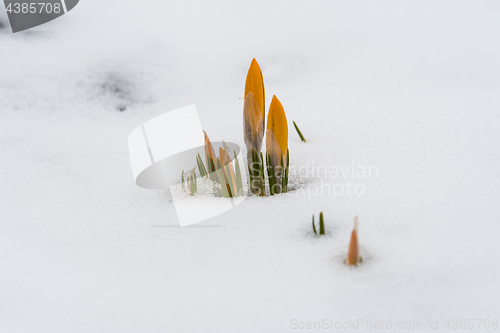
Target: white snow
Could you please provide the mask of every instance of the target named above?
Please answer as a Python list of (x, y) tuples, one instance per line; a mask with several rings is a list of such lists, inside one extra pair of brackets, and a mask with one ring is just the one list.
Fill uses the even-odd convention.
[[(498, 143), (500, 126), (500, 3), (496, 1), (348, 1), (180, 1), (82, 0), (76, 8), (57, 20), (17, 35), (0, 27), (0, 322), (0, 332), (282, 332), (307, 330), (293, 329), (292, 319), (298, 322), (368, 320), (374, 322), (422, 322), (425, 331), (429, 321), (439, 320), (439, 332), (447, 319), (499, 319), (500, 148)], [(203, 128), (213, 141), (227, 140), (244, 148), (242, 129), (242, 101), (246, 72), (254, 56), (264, 72), (267, 107), (275, 93), (287, 112), (292, 167), (372, 168), (371, 177), (331, 176), (309, 172), (293, 179), (299, 189), (277, 197), (250, 197), (225, 214), (188, 228), (180, 228), (169, 191), (143, 190), (134, 184), (127, 148), (128, 134), (142, 123), (165, 112), (192, 104), (197, 106)], [(355, 216), (359, 214), (359, 241), (363, 264), (354, 269), (343, 265)], [(364, 195), (314, 194), (318, 187), (347, 183), (363, 185)], [(324, 211), (328, 235), (318, 238), (312, 234), (311, 215)], [(291, 122), (295, 120), (308, 142), (302, 143)], [(0, 22), (7, 22), (2, 8)]]

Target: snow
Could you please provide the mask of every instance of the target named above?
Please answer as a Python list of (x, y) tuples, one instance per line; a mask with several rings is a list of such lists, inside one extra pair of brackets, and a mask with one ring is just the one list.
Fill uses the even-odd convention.
[[(447, 319), (498, 319), (500, 202), (499, 177), (500, 81), (500, 2), (443, 1), (430, 4), (413, 1), (319, 1), (185, 2), (86, 0), (65, 16), (24, 33), (12, 34), (7, 27), (0, 28), (0, 185), (0, 332), (294, 332), (291, 322), (368, 320), (374, 322), (422, 322), (425, 330), (429, 321), (439, 320), (439, 332)], [(244, 148), (242, 129), (243, 90), (246, 72), (253, 56), (259, 61), (265, 79), (267, 106), (275, 93), (285, 108), (289, 124), (290, 163), (297, 169), (310, 165), (308, 172), (290, 177), (297, 190), (273, 197), (250, 197), (227, 213), (190, 227), (180, 228), (169, 191), (140, 189), (134, 183), (126, 142), (130, 132), (142, 123), (165, 112), (192, 104), (197, 106), (203, 128), (213, 141), (233, 142)], [(358, 214), (360, 250), (364, 262), (355, 269), (344, 265), (354, 218)], [(376, 168), (370, 177), (345, 176), (331, 177), (311, 172), (313, 168)], [(325, 190), (348, 182), (364, 186), (364, 195), (336, 195)], [(311, 215), (324, 211), (328, 235), (319, 238), (312, 234)], [(308, 142), (302, 144), (290, 121), (295, 120)], [(323, 195), (314, 193), (323, 184)], [(3, 9), (0, 22), (7, 23)]]

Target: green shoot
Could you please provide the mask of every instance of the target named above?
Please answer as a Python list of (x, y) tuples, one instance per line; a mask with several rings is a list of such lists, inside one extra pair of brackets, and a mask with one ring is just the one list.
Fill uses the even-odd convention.
[(208, 179), (208, 174), (206, 169), (201, 158), (200, 154), (198, 152), (198, 155), (196, 157), (198, 167), (200, 174), (201, 177), (207, 177)]
[(320, 212), (320, 235), (324, 235), (325, 234), (325, 230), (324, 221), (323, 212)]
[(236, 188), (237, 186), (236, 193), (239, 195), (243, 189), (242, 178), (239, 162), (235, 152), (234, 151), (235, 161), (235, 165), (236, 183)]
[(317, 235), (317, 231), (316, 231), (314, 218), (315, 218), (314, 214), (313, 213), (312, 220), (312, 225), (314, 233)]
[(294, 120), (293, 122), (294, 126), (299, 136), (303, 142), (306, 142), (306, 140), (302, 134), (300, 130)]
[(230, 169), (229, 168), (229, 164), (226, 164), (225, 169), (225, 174), (226, 174), (228, 179), (227, 180), (229, 189), (228, 189), (230, 198), (231, 197), (236, 197), (236, 193), (235, 190), (233, 183), (231, 179)]
[(218, 179), (221, 186), (222, 193), (225, 198), (229, 198), (230, 197), (230, 193), (228, 192), (228, 188), (224, 179), (221, 166), (219, 157), (217, 157), (217, 171), (216, 169)]

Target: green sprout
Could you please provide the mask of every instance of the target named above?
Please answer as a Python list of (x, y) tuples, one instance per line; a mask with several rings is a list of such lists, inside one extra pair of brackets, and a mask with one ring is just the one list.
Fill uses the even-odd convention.
[(320, 225), (320, 235), (324, 235), (325, 233), (325, 228), (324, 223), (323, 212), (320, 212), (320, 223), (319, 221)]
[(198, 153), (197, 157), (196, 155), (196, 160), (197, 164), (200, 174), (201, 177), (207, 177), (208, 179), (208, 174), (206, 169), (201, 158), (200, 154)]
[[(319, 235), (325, 235), (325, 230), (324, 221), (323, 212), (320, 212), (319, 219)], [(318, 235), (317, 228), (316, 230), (315, 223), (315, 216), (313, 213), (312, 220), (312, 224), (313, 230), (316, 235)]]
[(302, 134), (300, 130), (294, 120), (293, 122), (294, 126), (299, 136), (303, 142), (306, 142), (306, 140)]
[(243, 191), (242, 176), (238, 159), (236, 155), (236, 152), (234, 152), (235, 160), (235, 173), (236, 179), (237, 193), (239, 194)]

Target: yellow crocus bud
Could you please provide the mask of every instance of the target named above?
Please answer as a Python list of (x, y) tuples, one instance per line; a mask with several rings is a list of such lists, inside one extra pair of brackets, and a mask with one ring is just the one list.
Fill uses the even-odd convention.
[[(247, 95), (251, 92), (254, 96), (257, 102), (257, 106), (262, 114), (262, 119), (264, 119), (265, 111), (265, 93), (263, 77), (260, 67), (255, 58), (252, 61), (246, 77), (244, 97), (246, 99)], [(264, 130), (264, 122), (262, 126)]]
[(284, 109), (281, 103), (275, 95), (274, 95), (269, 109), (267, 129), (272, 129), (280, 146), (282, 153), (285, 155), (288, 147), (288, 129), (287, 120)]
[(244, 129), (244, 137), (245, 143), (247, 147), (247, 155), (249, 166), (251, 163), (251, 153), (254, 148), (260, 154), (261, 149), (264, 131), (264, 115), (260, 111), (258, 107), (258, 103), (254, 96), (254, 95), (251, 91), (246, 97), (244, 104), (244, 115), (243, 119)]
[[(261, 171), (262, 169), (262, 162), (260, 157), (265, 126), (265, 95), (263, 77), (257, 61), (253, 59), (247, 74), (245, 85), (244, 99), (243, 122), (244, 139), (247, 149), (247, 159), (249, 170), (251, 175), (250, 184), (251, 191), (255, 194), (260, 195), (264, 195), (264, 176)], [(257, 154), (254, 155), (255, 150)]]
[(288, 141), (288, 128), (287, 121), (284, 109), (281, 103), (275, 95), (274, 95), (269, 109), (266, 136), (266, 154), (268, 154), (273, 167), (273, 172), (275, 180), (276, 193), (282, 193), (282, 179), (284, 168), (286, 169)]

